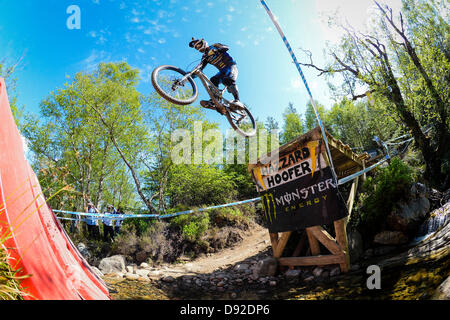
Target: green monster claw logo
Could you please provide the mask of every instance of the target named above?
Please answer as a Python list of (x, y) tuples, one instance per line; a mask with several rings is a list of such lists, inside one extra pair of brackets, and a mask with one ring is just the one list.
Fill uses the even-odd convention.
[(264, 209), (266, 220), (271, 222), (270, 223), (274, 222), (272, 221), (271, 210), (271, 205), (273, 208), (273, 215), (274, 221), (276, 218), (276, 208), (273, 194), (271, 193), (267, 193), (261, 197), (261, 199)]

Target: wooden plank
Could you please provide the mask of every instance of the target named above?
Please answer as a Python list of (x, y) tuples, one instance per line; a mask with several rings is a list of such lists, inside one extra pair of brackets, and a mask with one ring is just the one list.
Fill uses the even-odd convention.
[(314, 256), (316, 256), (320, 254), (320, 247), (318, 242), (309, 228), (306, 229), (308, 239), (310, 246), (311, 250), (311, 254)]
[(345, 254), (344, 256), (345, 258), (344, 262), (340, 264), (341, 271), (344, 272), (348, 272), (350, 265), (350, 260), (349, 253), (347, 236), (346, 229), (347, 221), (347, 217), (342, 219), (341, 219), (334, 222), (334, 224), (336, 235), (336, 239), (341, 248), (344, 250)]
[(342, 264), (345, 260), (345, 255), (320, 255), (322, 256), (300, 257), (284, 257), (278, 259), (280, 266), (308, 266), (321, 265), (338, 264)]
[(274, 253), (274, 257), (276, 258), (280, 258), (288, 241), (291, 234), (291, 232), (282, 232), (282, 234), (278, 242), (276, 250)]
[(340, 247), (334, 238), (330, 235), (320, 226), (316, 226), (308, 228), (314, 236), (316, 238), (333, 254), (336, 255), (341, 255), (345, 254), (344, 250)]
[(277, 249), (279, 236), (278, 237), (278, 233), (269, 233), (270, 239), (272, 246), (273, 253), (275, 254), (275, 253)]
[(349, 215), (347, 219), (351, 216), (352, 211), (357, 191), (359, 178), (358, 176), (357, 178), (353, 180), (352, 186), (350, 192), (349, 198), (348, 199), (347, 204)]

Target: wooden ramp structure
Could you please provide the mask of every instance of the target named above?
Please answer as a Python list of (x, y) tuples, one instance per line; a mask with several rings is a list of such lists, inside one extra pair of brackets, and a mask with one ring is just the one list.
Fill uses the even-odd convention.
[[(333, 221), (334, 227), (335, 237), (333, 237), (320, 225), (305, 227), (306, 237), (301, 237), (294, 251), (288, 256), (284, 255), (287, 243), (294, 231), (276, 232), (269, 233), (274, 256), (278, 261), (280, 266), (286, 266), (290, 268), (297, 266), (321, 266), (333, 264), (338, 264), (342, 272), (348, 272), (350, 261), (346, 229), (348, 218), (352, 211), (359, 178), (353, 180), (347, 203), (348, 216), (339, 220)], [(353, 152), (350, 147), (326, 132), (331, 155), (338, 180), (360, 171), (364, 169), (370, 160), (370, 156), (366, 153), (359, 155)], [(318, 127), (282, 146), (278, 150), (279, 159), (292, 152), (309, 141), (315, 141), (323, 139), (320, 127)], [(254, 180), (256, 180), (254, 170), (268, 162), (273, 152), (269, 155), (266, 155), (260, 158), (256, 164), (250, 164), (248, 168), (253, 175)], [(299, 256), (300, 252), (304, 251), (305, 247), (309, 242), (308, 256)], [(321, 153), (325, 160), (329, 165), (329, 160), (326, 152)], [(323, 251), (319, 243), (330, 252), (327, 253), (321, 251)], [(324, 147), (322, 144), (322, 151), (324, 151)]]

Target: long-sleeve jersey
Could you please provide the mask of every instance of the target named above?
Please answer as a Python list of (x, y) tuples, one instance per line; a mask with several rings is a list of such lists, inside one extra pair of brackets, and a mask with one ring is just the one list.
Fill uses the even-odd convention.
[(217, 69), (222, 70), (232, 65), (236, 64), (232, 57), (228, 54), (229, 47), (218, 43), (212, 45), (207, 49), (202, 58), (203, 62), (202, 69), (205, 68), (208, 63), (216, 67)]

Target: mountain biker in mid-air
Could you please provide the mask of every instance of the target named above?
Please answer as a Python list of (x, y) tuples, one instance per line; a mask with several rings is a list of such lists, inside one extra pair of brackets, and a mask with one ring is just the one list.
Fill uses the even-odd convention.
[[(245, 106), (240, 102), (238, 89), (236, 82), (238, 75), (238, 71), (236, 63), (228, 53), (229, 47), (225, 45), (218, 43), (209, 46), (207, 42), (203, 39), (197, 40), (193, 38), (188, 47), (194, 48), (203, 54), (201, 70), (202, 70), (209, 64), (214, 66), (220, 71), (216, 75), (210, 78), (211, 81), (217, 88), (221, 82), (227, 87), (229, 92), (233, 95), (234, 99), (231, 103), (231, 105), (242, 109)], [(202, 107), (216, 110), (214, 103), (210, 100), (208, 101), (202, 100), (200, 103)], [(224, 115), (225, 110), (217, 110)]]

